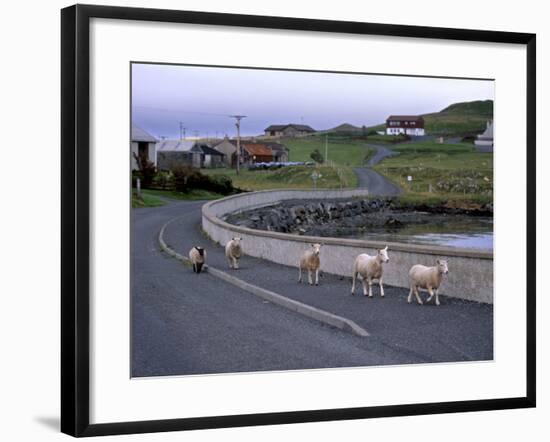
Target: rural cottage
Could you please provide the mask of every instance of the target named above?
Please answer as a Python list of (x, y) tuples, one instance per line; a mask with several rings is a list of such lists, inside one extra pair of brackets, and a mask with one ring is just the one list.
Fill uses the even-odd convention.
[(156, 165), (156, 147), (157, 139), (138, 126), (132, 125), (131, 136), (131, 148), (132, 156), (131, 160), (132, 170), (138, 170), (139, 167), (134, 155), (138, 156), (142, 159), (152, 162)]

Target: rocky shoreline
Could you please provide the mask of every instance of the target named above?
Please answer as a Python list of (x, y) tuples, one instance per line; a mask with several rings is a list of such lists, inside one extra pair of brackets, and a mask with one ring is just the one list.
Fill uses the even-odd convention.
[(459, 204), (452, 202), (428, 203), (415, 203), (402, 201), (397, 198), (378, 198), (343, 200), (326, 200), (318, 202), (298, 200), (288, 201), (275, 205), (228, 215), (224, 220), (232, 224), (255, 229), (302, 235), (348, 237), (359, 235), (365, 231), (377, 231), (388, 232), (397, 231), (412, 225), (427, 225), (444, 227), (447, 223), (479, 217), (493, 218), (493, 204)]

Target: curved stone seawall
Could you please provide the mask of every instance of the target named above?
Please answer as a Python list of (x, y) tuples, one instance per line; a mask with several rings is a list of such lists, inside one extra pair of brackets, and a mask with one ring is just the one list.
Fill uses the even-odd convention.
[(434, 265), (437, 258), (448, 259), (450, 273), (439, 292), (445, 295), (480, 302), (493, 303), (493, 252), (437, 246), (431, 246), (324, 237), (302, 236), (258, 230), (232, 225), (221, 219), (227, 214), (275, 204), (285, 200), (301, 199), (306, 201), (341, 198), (368, 197), (367, 189), (345, 189), (343, 190), (272, 190), (246, 193), (232, 196), (206, 203), (202, 208), (202, 228), (214, 240), (223, 245), (233, 237), (238, 236), (243, 238), (243, 250), (245, 254), (290, 266), (297, 266), (300, 257), (310, 243), (319, 242), (323, 244), (321, 251), (321, 269), (328, 273), (351, 277), (352, 267), (356, 256), (361, 253), (375, 254), (378, 248), (388, 246), (390, 261), (384, 268), (384, 283), (400, 287), (408, 287), (408, 271), (413, 264)]

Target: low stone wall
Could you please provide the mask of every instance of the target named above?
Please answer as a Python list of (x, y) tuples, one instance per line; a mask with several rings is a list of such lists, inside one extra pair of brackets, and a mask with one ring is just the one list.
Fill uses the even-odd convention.
[(408, 287), (408, 271), (413, 264), (433, 265), (438, 258), (447, 259), (449, 263), (449, 275), (439, 293), (449, 296), (486, 303), (493, 303), (493, 254), (489, 252), (455, 248), (398, 243), (386, 243), (362, 240), (291, 235), (283, 233), (256, 230), (229, 224), (220, 218), (231, 213), (279, 203), (283, 201), (297, 199), (310, 200), (362, 197), (368, 196), (367, 189), (345, 189), (343, 190), (274, 190), (246, 193), (228, 197), (207, 203), (202, 208), (202, 229), (215, 241), (224, 244), (236, 235), (243, 238), (242, 246), (245, 254), (290, 266), (297, 266), (300, 257), (310, 243), (319, 242), (323, 244), (321, 251), (321, 267), (324, 272), (351, 277), (352, 267), (356, 256), (361, 253), (375, 254), (376, 250), (387, 245), (390, 259), (384, 270), (384, 282), (390, 285), (401, 287)]

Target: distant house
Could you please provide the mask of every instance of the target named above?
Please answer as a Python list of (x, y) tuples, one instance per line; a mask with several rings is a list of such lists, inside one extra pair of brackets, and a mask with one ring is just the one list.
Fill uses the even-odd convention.
[(273, 157), (273, 161), (280, 162), (289, 162), (289, 151), (287, 147), (280, 143), (271, 142), (263, 143), (264, 144), (271, 149)]
[(224, 162), (227, 167), (233, 167), (236, 163), (236, 158), (237, 144), (236, 140), (231, 140), (226, 136), (222, 141), (214, 145), (213, 148), (224, 155)]
[(386, 121), (386, 135), (395, 135), (404, 134), (414, 136), (421, 136), (425, 135), (424, 124), (424, 120), (421, 116), (401, 115), (390, 115)]
[(224, 160), (225, 155), (221, 152), (205, 144), (198, 145), (202, 152), (201, 163), (201, 167), (208, 168), (214, 168), (223, 167), (225, 163)]
[(267, 145), (258, 143), (245, 143), (241, 145), (243, 153), (242, 156), (242, 164), (250, 164), (264, 162), (272, 162), (274, 159), (272, 150)]
[[(482, 134), (478, 135), (474, 143), (478, 148), (492, 149), (493, 147), (493, 121), (487, 121), (486, 130)], [(477, 149), (482, 150), (484, 149)]]
[(299, 124), (295, 124), (289, 123), (290, 124), (276, 125), (271, 125), (264, 129), (265, 135), (275, 137), (281, 137), (285, 136), (290, 137), (300, 136), (310, 134), (316, 131), (308, 125)]
[(196, 168), (200, 168), (202, 164), (203, 152), (200, 146), (195, 141), (177, 140), (163, 140), (157, 144), (157, 158), (156, 163), (158, 168), (162, 170), (169, 170), (175, 167), (182, 166), (190, 166)]
[(139, 167), (134, 154), (155, 164), (156, 166), (156, 144), (158, 140), (147, 132), (139, 127), (132, 124), (131, 133), (131, 150), (132, 154), (131, 163), (132, 170), (138, 170)]

